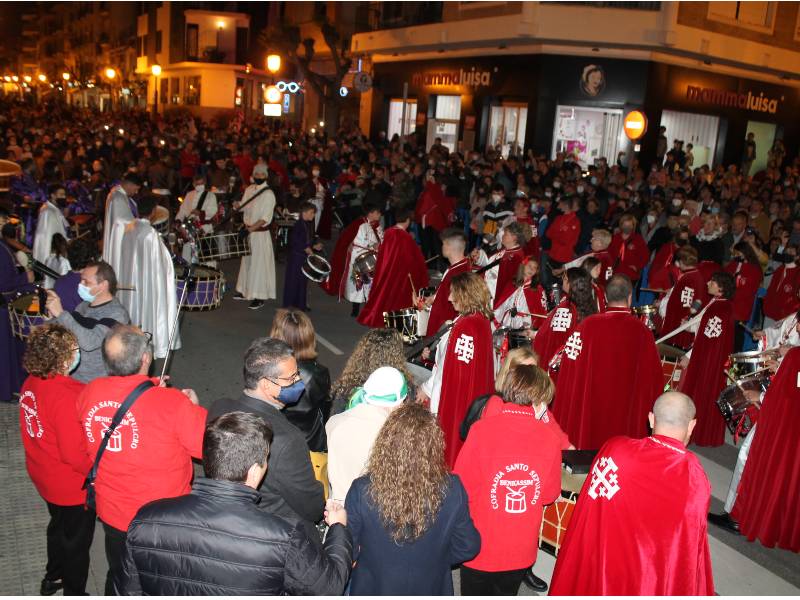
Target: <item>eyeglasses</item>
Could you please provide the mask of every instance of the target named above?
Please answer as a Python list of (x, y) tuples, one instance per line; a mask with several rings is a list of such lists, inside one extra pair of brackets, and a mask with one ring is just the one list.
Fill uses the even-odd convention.
[[(300, 380), (301, 376), (299, 370), (287, 377), (277, 377), (274, 379), (289, 381), (290, 383), (294, 383)], [(281, 385), (273, 380), (267, 377), (264, 378), (277, 385)]]

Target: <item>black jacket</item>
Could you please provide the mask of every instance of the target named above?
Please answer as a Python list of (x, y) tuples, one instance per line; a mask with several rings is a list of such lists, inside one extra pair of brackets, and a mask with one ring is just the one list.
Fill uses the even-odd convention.
[(326, 409), (329, 413), (330, 401), (330, 374), (328, 369), (313, 360), (297, 360), (301, 379), (305, 386), (305, 390), (297, 405), (284, 408), (283, 413), (291, 424), (296, 426), (304, 435), (310, 450), (317, 452), (326, 452), (327, 444), (324, 422), (324, 416)]
[(221, 399), (214, 402), (209, 410), (208, 421), (228, 412), (241, 411), (261, 416), (273, 429), (273, 441), (270, 447), (269, 468), (259, 491), (262, 497), (260, 506), (270, 513), (294, 522), (298, 517), (313, 523), (320, 521), (323, 515), (324, 499), (322, 484), (315, 479), (310, 459), (309, 450), (302, 432), (288, 421), (283, 413), (275, 407), (261, 400), (243, 394), (237, 399)]
[(140, 509), (129, 527), (123, 569), (122, 594), (130, 595), (341, 595), (347, 581), (352, 560), (352, 537), (348, 528), (337, 524), (329, 529), (324, 548), (317, 538), (309, 536), (302, 524), (293, 525), (258, 508), (259, 493), (241, 483), (198, 478), (188, 495), (151, 502)]

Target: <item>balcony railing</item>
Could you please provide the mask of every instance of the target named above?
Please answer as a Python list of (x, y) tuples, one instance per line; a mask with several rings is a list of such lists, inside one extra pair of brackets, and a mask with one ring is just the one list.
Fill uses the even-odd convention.
[(356, 11), (356, 32), (399, 28), (442, 22), (443, 3), (438, 1), (431, 2), (382, 2), (380, 10), (373, 6), (359, 6)]
[(587, 1), (553, 0), (545, 4), (554, 4), (591, 7), (591, 8), (636, 10), (647, 11), (660, 11), (661, 7), (661, 2), (655, 1), (633, 1), (629, 2), (623, 1), (597, 1), (599, 2)]

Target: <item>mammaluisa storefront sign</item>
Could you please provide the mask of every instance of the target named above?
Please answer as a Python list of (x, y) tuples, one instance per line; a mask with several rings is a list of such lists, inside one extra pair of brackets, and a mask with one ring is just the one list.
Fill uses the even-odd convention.
[(474, 87), (489, 86), (491, 83), (491, 71), (478, 70), (474, 67), (470, 70), (466, 71), (462, 69), (448, 71), (434, 72), (418, 72), (412, 74), (412, 85), (419, 87), (446, 86), (465, 86)]
[(707, 104), (711, 104), (773, 114), (777, 112), (779, 104), (784, 98), (770, 98), (761, 93), (757, 96), (751, 92), (743, 93), (689, 85), (686, 94), (687, 100)]

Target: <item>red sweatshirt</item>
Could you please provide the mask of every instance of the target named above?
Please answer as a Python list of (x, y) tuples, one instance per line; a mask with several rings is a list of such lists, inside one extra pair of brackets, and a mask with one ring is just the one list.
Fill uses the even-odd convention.
[(92, 463), (88, 455), (85, 441), (78, 418), (77, 399), (85, 385), (67, 376), (57, 375), (47, 379), (30, 375), (23, 385), (20, 398), (20, 429), (25, 454), (27, 470), (37, 490), (45, 501), (60, 506), (70, 506), (83, 505), (86, 493), (81, 488)]
[[(188, 494), (193, 473), (191, 458), (201, 458), (207, 410), (195, 405), (178, 389), (155, 387), (146, 391), (138, 398), (113, 435), (101, 460), (95, 485), (98, 517), (105, 523), (125, 532), (140, 507), (154, 500)], [(78, 410), (92, 461), (96, 454), (104, 432), (122, 402), (135, 387), (147, 379), (143, 374), (124, 377), (108, 377), (95, 379), (86, 386), (78, 401)]]
[(574, 249), (581, 232), (581, 225), (576, 213), (575, 212), (559, 215), (546, 230), (546, 234), (552, 245), (550, 249), (549, 254), (554, 260), (563, 263), (571, 261), (574, 257), (575, 253)]
[(555, 501), (561, 490), (561, 449), (563, 441), (558, 429), (551, 424), (536, 419), (532, 408), (503, 402), (495, 396), (487, 404), (481, 419), (473, 425), (456, 461), (454, 473), (459, 475), (468, 495), (470, 513), (481, 536), (481, 550), (476, 558), (463, 564), (472, 569), (493, 572), (527, 568), (536, 561), (539, 534), (544, 506)]

